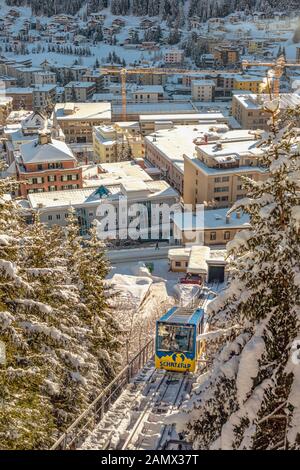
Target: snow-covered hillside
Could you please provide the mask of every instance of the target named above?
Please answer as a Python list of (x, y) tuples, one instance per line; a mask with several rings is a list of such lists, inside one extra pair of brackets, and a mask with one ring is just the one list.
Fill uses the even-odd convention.
[(201, 2), (197, 0), (54, 0), (50, 2), (47, 0), (6, 0), (8, 5), (15, 6), (31, 6), (35, 15), (46, 15), (50, 16), (59, 13), (65, 13), (74, 15), (86, 5), (89, 11), (100, 11), (105, 8), (110, 8), (111, 13), (116, 15), (153, 16), (159, 15), (166, 19), (174, 19), (178, 17), (179, 21), (184, 11), (187, 11), (189, 17), (196, 15), (205, 20), (212, 17), (221, 16), (225, 16), (237, 10), (253, 9), (260, 10), (265, 12), (273, 8), (277, 9), (286, 10), (294, 8), (299, 8), (299, 2), (296, 0), (202, 0)]

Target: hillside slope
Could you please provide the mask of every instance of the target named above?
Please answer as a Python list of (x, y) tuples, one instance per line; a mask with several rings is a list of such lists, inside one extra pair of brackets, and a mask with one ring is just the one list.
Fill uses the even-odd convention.
[(34, 15), (41, 15), (50, 16), (59, 13), (66, 13), (74, 15), (87, 3), (88, 11), (100, 11), (104, 8), (110, 7), (111, 12), (116, 15), (151, 16), (155, 16), (159, 15), (164, 19), (180, 19), (184, 15), (184, 11), (188, 11), (188, 16), (199, 15), (204, 21), (208, 18), (218, 16), (225, 16), (237, 10), (258, 10), (265, 11), (276, 9), (285, 11), (299, 8), (299, 0), (52, 0), (50, 3), (49, 0), (6, 0), (6, 3), (11, 6), (31, 6)]

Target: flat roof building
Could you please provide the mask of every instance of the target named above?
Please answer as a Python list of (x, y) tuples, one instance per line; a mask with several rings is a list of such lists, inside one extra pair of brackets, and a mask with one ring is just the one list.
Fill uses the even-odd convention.
[(53, 115), (54, 125), (59, 125), (62, 129), (66, 138), (66, 142), (71, 143), (84, 143), (93, 141), (93, 127), (105, 124), (109, 124), (111, 121), (111, 104), (107, 102), (99, 103), (60, 103), (56, 104)]

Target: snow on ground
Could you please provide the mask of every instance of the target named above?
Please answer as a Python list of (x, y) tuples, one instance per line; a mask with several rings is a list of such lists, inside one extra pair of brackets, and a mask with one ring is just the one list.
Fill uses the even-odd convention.
[[(259, 39), (264, 38), (272, 43), (274, 36), (283, 38), (281, 45), (286, 47), (286, 54), (288, 59), (295, 59), (296, 55), (296, 44), (292, 44), (293, 29), (296, 28), (299, 18), (284, 21), (274, 20), (264, 20), (262, 29), (260, 22), (259, 24), (249, 19), (235, 23), (231, 23), (225, 19), (224, 28), (220, 29), (216, 26), (210, 24), (209, 29), (209, 34), (215, 35), (230, 40), (248, 37), (255, 39)], [(120, 45), (111, 45), (104, 42), (100, 43), (94, 46), (88, 42), (78, 46), (89, 46), (93, 55), (79, 58), (83, 66), (94, 66), (96, 58), (103, 63), (106, 59), (109, 53), (115, 52), (121, 59), (125, 59), (127, 65), (142, 61), (154, 62), (171, 46), (166, 45), (162, 45), (159, 51), (150, 51), (135, 49), (126, 49)], [(46, 59), (56, 65), (61, 65), (62, 62), (62, 54), (52, 52), (48, 52), (48, 44), (44, 41), (40, 41), (40, 45), (45, 48), (45, 52), (33, 53), (32, 50), (36, 48), (36, 44), (27, 44), (33, 66), (38, 66)], [(128, 16), (124, 16), (125, 25), (116, 36), (119, 43), (120, 44), (128, 37), (130, 28), (138, 28), (142, 17)], [(16, 33), (22, 29), (24, 19), (28, 19), (32, 17), (32, 13), (31, 8), (25, 7), (17, 7), (21, 14), (11, 27), (11, 33)], [(109, 9), (105, 9), (101, 11), (106, 15), (104, 26), (111, 26), (112, 21), (120, 16), (111, 15)], [(157, 17), (152, 17), (151, 20), (159, 22), (165, 37), (168, 35), (169, 29), (164, 21)], [(0, 0), (0, 13), (3, 19), (11, 7), (5, 5), (5, 0)], [(66, 65), (72, 65), (76, 59), (75, 55), (66, 55), (63, 55), (63, 63)], [(204, 23), (201, 28), (195, 31), (200, 34), (208, 34), (208, 23)], [(84, 27), (85, 23), (82, 19), (82, 14), (79, 12), (77, 16), (78, 28)], [(51, 17), (39, 17), (41, 23), (45, 25), (52, 21)], [(276, 56), (278, 48), (278, 43), (269, 48), (273, 55)], [(182, 30), (182, 36), (181, 40), (184, 41), (189, 32), (186, 30)], [(11, 57), (15, 57), (14, 53), (7, 52), (4, 56)], [(18, 55), (17, 57), (21, 59), (25, 59), (29, 57), (28, 55)], [(140, 33), (140, 40), (144, 39), (142, 30)]]
[(167, 259), (160, 259), (158, 260), (152, 260), (148, 262), (143, 263), (131, 262), (117, 264), (113, 264), (110, 275), (109, 274), (109, 279), (113, 279), (115, 275), (121, 275), (130, 276), (130, 277), (134, 283), (134, 278), (138, 278), (141, 280), (145, 279), (145, 267), (149, 266), (149, 265), (153, 267), (152, 274), (147, 270), (148, 274), (148, 278), (154, 283), (163, 283), (169, 296), (172, 297), (177, 296), (177, 292), (175, 288), (179, 281), (180, 277), (182, 277), (181, 273), (176, 273), (169, 271), (169, 264)]

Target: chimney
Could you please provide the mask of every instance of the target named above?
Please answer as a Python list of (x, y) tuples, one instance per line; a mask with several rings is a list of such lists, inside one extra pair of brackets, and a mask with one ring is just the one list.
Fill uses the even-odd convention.
[(40, 145), (44, 145), (48, 144), (52, 142), (51, 138), (51, 134), (50, 132), (40, 131), (38, 137), (38, 144)]
[(227, 214), (226, 217), (226, 224), (230, 224), (230, 222), (231, 216)]

